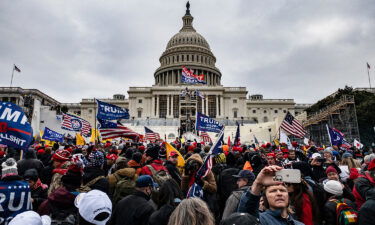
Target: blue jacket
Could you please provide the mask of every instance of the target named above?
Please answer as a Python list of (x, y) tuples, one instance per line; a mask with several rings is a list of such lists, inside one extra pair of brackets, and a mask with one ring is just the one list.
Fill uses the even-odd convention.
[(259, 218), (261, 224), (264, 225), (304, 225), (303, 223), (293, 219), (290, 215), (288, 218), (285, 218), (281, 217), (281, 210), (271, 210), (269, 209), (264, 212), (259, 213), (259, 201), (261, 196), (257, 196), (252, 194), (250, 190), (248, 190), (242, 194), (238, 208), (238, 212), (246, 212), (254, 216)]

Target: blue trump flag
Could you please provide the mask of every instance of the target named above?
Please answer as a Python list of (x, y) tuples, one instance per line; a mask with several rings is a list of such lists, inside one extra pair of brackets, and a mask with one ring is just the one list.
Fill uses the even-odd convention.
[(25, 211), (32, 210), (31, 194), (30, 190), (29, 185), (26, 181), (0, 181), (0, 189), (1, 197), (0, 208), (1, 206), (0, 215), (0, 224), (8, 224), (10, 220), (12, 220), (16, 215), (21, 213)]
[(22, 109), (18, 105), (8, 102), (0, 102), (0, 144), (2, 144), (16, 148), (24, 149), (28, 149), (33, 137), (32, 130), (31, 126), (27, 118)]
[(42, 138), (43, 139), (53, 141), (60, 142), (64, 142), (64, 135), (54, 131), (46, 127), (45, 128)]
[(106, 120), (112, 120), (125, 119), (129, 119), (129, 114), (128, 110), (112, 104), (107, 103), (97, 100), (98, 106), (97, 118), (99, 119)]
[(220, 133), (222, 130), (224, 126), (225, 125), (223, 125), (217, 121), (201, 113), (197, 112), (196, 119), (196, 130), (200, 131), (211, 132)]
[(326, 125), (327, 127), (327, 129), (330, 140), (332, 146), (334, 145), (338, 146), (342, 145), (345, 140), (343, 134), (335, 129), (328, 127), (328, 125)]
[(201, 186), (195, 183), (193, 183), (193, 185), (189, 188), (186, 198), (191, 198), (195, 197), (203, 199), (204, 195), (203, 190)]

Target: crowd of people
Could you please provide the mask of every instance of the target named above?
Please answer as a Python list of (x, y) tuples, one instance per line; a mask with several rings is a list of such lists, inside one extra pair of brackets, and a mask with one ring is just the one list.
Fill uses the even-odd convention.
[[(221, 153), (215, 155), (204, 176), (197, 176), (197, 171), (203, 166), (211, 147), (207, 144), (187, 141), (182, 144), (179, 138), (170, 144), (179, 151), (167, 151), (164, 142), (148, 144), (122, 141), (80, 146), (56, 143), (52, 146), (46, 146), (42, 143), (35, 143), (25, 152), (4, 146), (0, 148), (1, 173), (0, 190), (10, 182), (19, 182), (19, 186), (26, 185), (30, 190), (30, 207), (23, 209), (1, 204), (2, 211), (6, 211), (9, 206), (16, 212), (14, 217), (1, 220), (0, 224), (13, 225), (23, 224), (36, 225), (58, 224), (71, 225), (148, 225), (187, 225), (296, 224), (316, 225), (321, 224), (337, 225), (346, 224), (375, 224), (375, 155), (371, 150), (345, 149), (336, 146), (321, 148), (312, 144), (304, 145), (293, 142), (293, 146), (271, 144), (231, 146), (224, 144)], [(275, 173), (284, 169), (300, 170), (299, 182), (284, 182), (275, 178)], [(177, 167), (179, 158), (183, 156), (185, 163), (183, 167)], [(18, 202), (21, 196), (13, 196), (12, 201)], [(199, 198), (194, 195), (194, 191), (202, 192)], [(202, 189), (191, 190), (197, 186)]]

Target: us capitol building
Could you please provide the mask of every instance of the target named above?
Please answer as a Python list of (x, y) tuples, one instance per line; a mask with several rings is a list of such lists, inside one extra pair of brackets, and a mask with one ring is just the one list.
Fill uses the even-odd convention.
[[(246, 87), (224, 87), (221, 82), (222, 74), (216, 66), (216, 58), (205, 38), (193, 28), (193, 17), (190, 12), (190, 6), (187, 2), (186, 12), (182, 19), (182, 28), (168, 42), (165, 50), (159, 59), (160, 65), (154, 73), (154, 84), (150, 87), (129, 87), (127, 99), (124, 94), (115, 94), (112, 98), (100, 100), (129, 109), (130, 119), (121, 121), (137, 131), (143, 134), (143, 126), (147, 126), (171, 138), (179, 133), (192, 130), (194, 126), (196, 111), (203, 113), (224, 123), (228, 128), (234, 126), (237, 120), (244, 128), (246, 133), (253, 132), (262, 125), (266, 124), (270, 134), (275, 132), (277, 125), (275, 121), (279, 124), (288, 111), (304, 120), (304, 110), (309, 104), (296, 104), (293, 99), (264, 99), (262, 95), (258, 94), (249, 95)], [(95, 119), (96, 105), (94, 99), (84, 99), (79, 103), (60, 103), (61, 108), (70, 113), (78, 115), (87, 120), (93, 125)], [(204, 74), (204, 80), (207, 84), (185, 84), (181, 82), (182, 66), (194, 71), (194, 74)], [(196, 89), (203, 94), (204, 99), (194, 94)], [(187, 87), (189, 95), (180, 94), (186, 91)]]

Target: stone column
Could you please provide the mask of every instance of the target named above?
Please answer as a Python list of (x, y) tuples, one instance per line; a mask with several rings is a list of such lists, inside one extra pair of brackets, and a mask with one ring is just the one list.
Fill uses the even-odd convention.
[(219, 101), (219, 97), (220, 96), (216, 95), (216, 118), (220, 117), (219, 116), (219, 104), (218, 99)]
[(202, 99), (201, 100), (201, 109), (202, 109), (201, 113), (205, 114), (204, 110), (205, 112), (204, 107), (204, 102), (206, 98)]
[(223, 119), (224, 117), (224, 102), (222, 94), (220, 97), (220, 110), (221, 108), (220, 113), (220, 115)]
[(174, 107), (174, 96), (172, 93), (171, 98), (171, 118), (174, 118), (174, 113), (173, 111)]
[(160, 96), (156, 95), (156, 117), (159, 118), (159, 97)]
[(152, 96), (151, 105), (151, 117), (155, 117), (156, 116), (155, 111), (155, 98), (156, 97)]
[(169, 101), (170, 103), (169, 99), (170, 101), (169, 97), (171, 96), (167, 95), (167, 110), (166, 117), (169, 117), (170, 113), (169, 115)]
[(209, 115), (208, 106), (209, 102), (208, 99), (208, 95), (206, 98), (206, 110), (205, 114), (208, 115)]
[(182, 74), (182, 69), (180, 72), (179, 68), (177, 71), (179, 83), (182, 84), (181, 80)]

